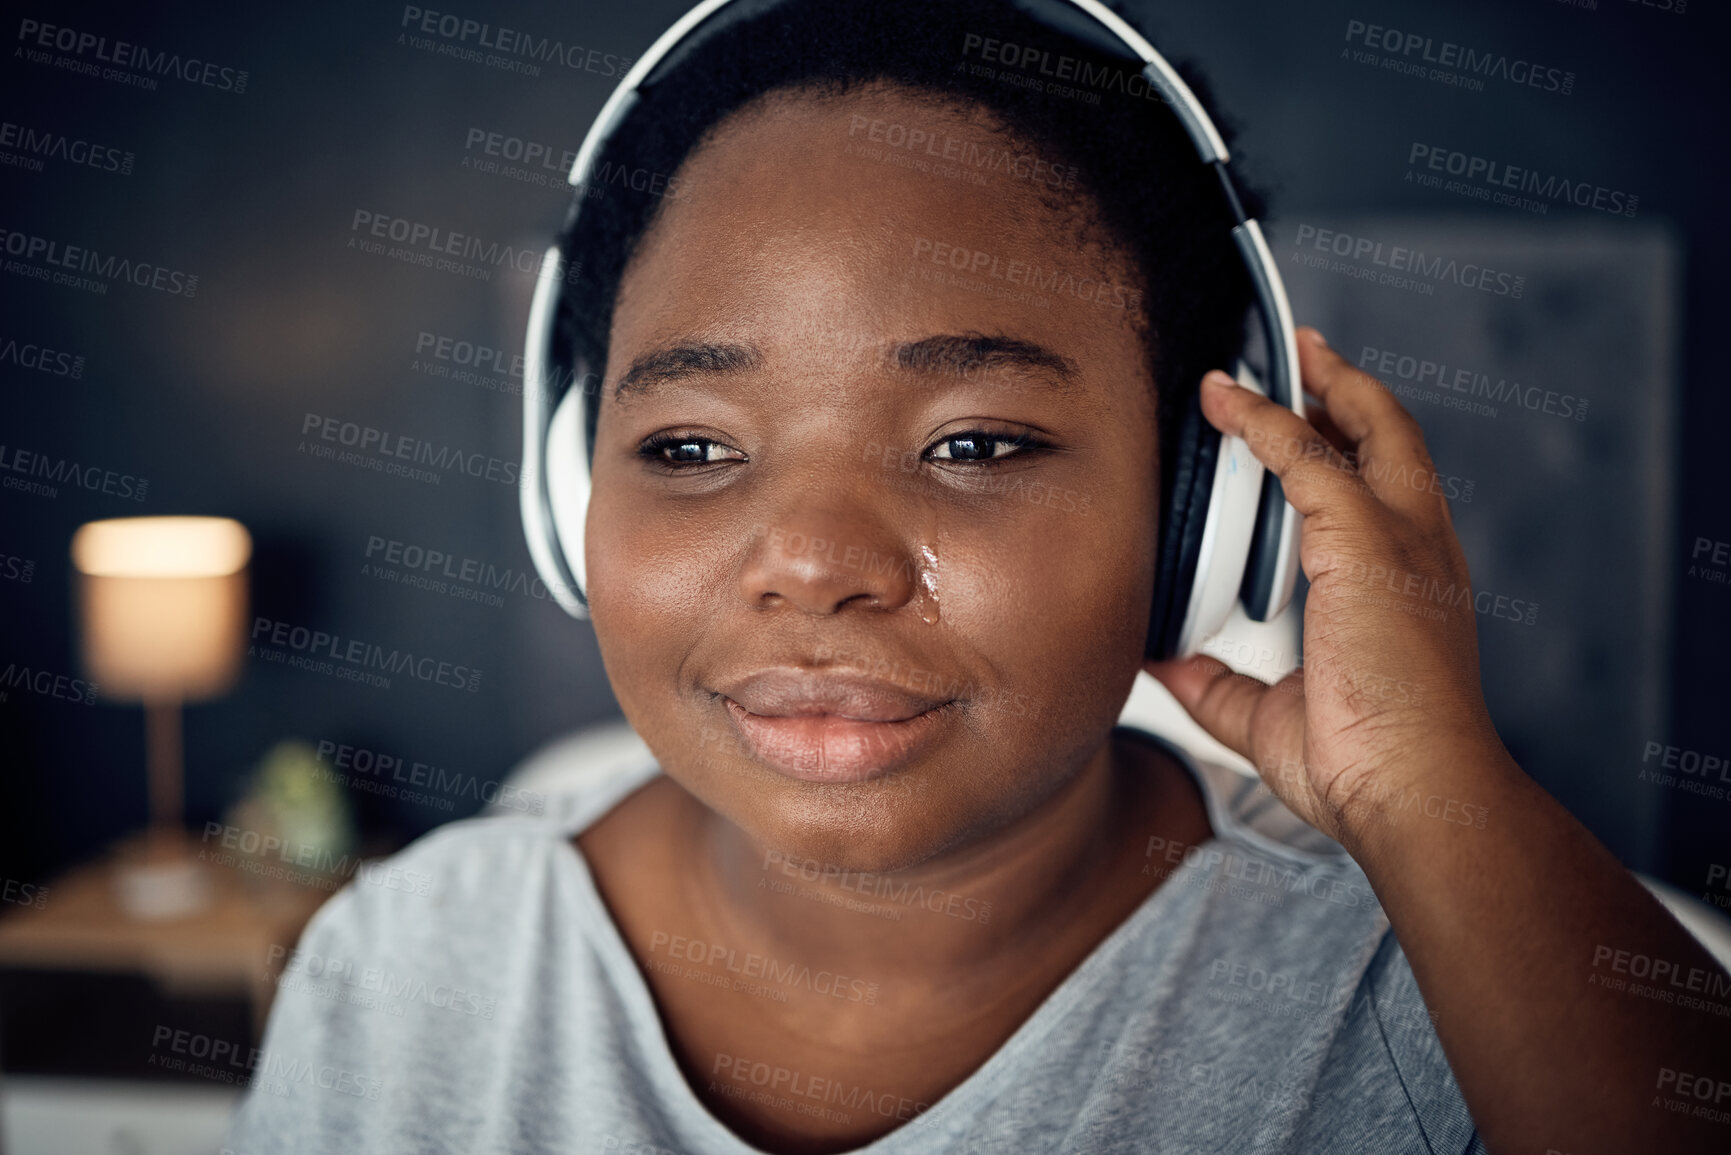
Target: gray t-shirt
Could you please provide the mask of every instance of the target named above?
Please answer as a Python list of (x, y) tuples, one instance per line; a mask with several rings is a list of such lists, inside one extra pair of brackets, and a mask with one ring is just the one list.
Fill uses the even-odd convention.
[[(1200, 781), (1215, 837), (1196, 848), (1149, 844), (1147, 869), (1167, 876), (975, 1073), (924, 1111), (890, 1093), (780, 1068), (772, 1055), (719, 1057), (709, 1080), (729, 1096), (774, 1096), (791, 1110), (876, 1113), (910, 1120), (861, 1150), (871, 1155), (1136, 1152), (1484, 1152), (1405, 958), (1362, 872), (1335, 843), (1303, 824), (1259, 783), (1169, 747)], [(590, 781), (541, 815), (459, 820), (434, 831), (349, 885), (313, 918), (281, 978), (267, 1033), (226, 1150), (241, 1155), (287, 1152), (511, 1152), (734, 1155), (756, 1153), (708, 1112), (679, 1069), (644, 979), (571, 839), (659, 770), (649, 762)], [(668, 961), (692, 978), (777, 997), (777, 982), (861, 996), (871, 989), (846, 976), (823, 977), (667, 942)], [(861, 908), (894, 918), (896, 904), (916, 901), (958, 917), (990, 917), (976, 902), (878, 890), (861, 895)], [(798, 886), (798, 864), (769, 867), (775, 885)]]

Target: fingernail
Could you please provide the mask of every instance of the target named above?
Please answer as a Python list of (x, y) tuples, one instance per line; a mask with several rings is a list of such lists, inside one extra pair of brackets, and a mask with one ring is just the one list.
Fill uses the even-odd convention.
[(1220, 370), (1211, 370), (1205, 376), (1203, 380), (1205, 384), (1211, 384), (1218, 387), (1233, 388), (1238, 388), (1237, 382), (1229, 375)]
[(1317, 329), (1310, 327), (1306, 327), (1302, 335), (1312, 344), (1320, 348), (1328, 348), (1328, 343), (1325, 337)]

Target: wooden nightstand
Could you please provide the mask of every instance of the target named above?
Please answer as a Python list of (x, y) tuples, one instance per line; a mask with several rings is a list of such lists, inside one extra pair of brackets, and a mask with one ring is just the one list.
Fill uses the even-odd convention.
[(199, 865), (209, 885), (211, 900), (202, 910), (181, 917), (146, 921), (133, 918), (121, 908), (114, 886), (114, 860), (136, 845), (130, 842), (48, 884), (39, 906), (0, 907), (0, 968), (46, 971), (137, 974), (149, 978), (168, 994), (187, 997), (244, 998), (251, 1008), (255, 1028), (262, 1030), (281, 965), (310, 917), (343, 883), (332, 877), (326, 887), (308, 886), (202, 860)]

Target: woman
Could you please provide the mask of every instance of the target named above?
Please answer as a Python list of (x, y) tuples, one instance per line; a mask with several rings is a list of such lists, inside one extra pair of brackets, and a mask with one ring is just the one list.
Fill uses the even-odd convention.
[[(1169, 111), (1120, 85), (1038, 87), (986, 43), (1088, 53), (1007, 6), (809, 0), (714, 38), (634, 113), (605, 172), (659, 176), (589, 189), (565, 331), (602, 363), (586, 546), (588, 604), (612, 688), (658, 762), (591, 785), (557, 816), (452, 823), (397, 857), (429, 894), (357, 884), (319, 913), (287, 971), (233, 1150), (754, 1152), (1709, 1150), (1725, 1128), (1657, 1105), (1668, 1088), (1731, 1085), (1723, 1023), (1597, 985), (1607, 945), (1718, 974), (1711, 960), (1573, 819), (1525, 777), (1497, 740), (1479, 691), (1473, 613), (1432, 591), (1467, 586), (1467, 570), (1417, 426), (1384, 389), (1303, 331), (1302, 379), (1324, 408), (1310, 424), (1231, 381), (1248, 291), (1218, 220), (1217, 193)], [(1116, 721), (1144, 655), (1178, 412), (1196, 387), (1207, 421), (1249, 442), (1305, 518), (1305, 669), (1270, 688), (1205, 659), (1147, 665), (1203, 726), (1262, 770), (1263, 789)]]

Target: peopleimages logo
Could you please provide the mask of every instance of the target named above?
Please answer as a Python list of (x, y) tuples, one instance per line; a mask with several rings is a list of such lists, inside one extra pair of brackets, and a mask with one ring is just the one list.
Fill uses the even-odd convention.
[(828, 886), (905, 907), (916, 907), (969, 921), (989, 922), (993, 907), (993, 903), (939, 888), (927, 889), (923, 884), (913, 883), (892, 875), (853, 870), (831, 863), (825, 863), (772, 849), (766, 851), (761, 870), (767, 874), (773, 869), (785, 876), (809, 883), (822, 882)]
[[(924, 160), (945, 162), (967, 176), (994, 172), (1053, 188), (1075, 190), (1080, 173), (1079, 166), (1054, 163), (1038, 155), (975, 140), (917, 124), (910, 125), (855, 115), (850, 119), (848, 150), (873, 159), (893, 159), (900, 164), (897, 150)], [(884, 146), (873, 151), (872, 145)]]
[(913, 256), (916, 264), (927, 262), (954, 270), (965, 276), (1026, 286), (1035, 293), (1068, 295), (1085, 302), (1121, 309), (1134, 309), (1140, 306), (1141, 290), (1089, 276), (1079, 278), (1069, 271), (1043, 268), (1040, 264), (1019, 259), (1006, 259), (1000, 254), (921, 236), (914, 239)]
[[(1384, 378), (1410, 382), (1448, 393), (1457, 393), (1577, 421), (1585, 421), (1589, 400), (1572, 394), (1548, 390), (1499, 377), (1494, 380), (1488, 375), (1473, 369), (1365, 345), (1358, 358), (1358, 366)], [(1492, 407), (1487, 415), (1495, 416), (1496, 410)]]
[(56, 160), (124, 175), (131, 174), (135, 158), (132, 152), (51, 131), (6, 121), (0, 123), (0, 150), (17, 150), (0, 152), (0, 163), (24, 168), (30, 171), (43, 171), (43, 160)]
[(363, 966), (357, 971), (354, 960), (330, 958), (299, 948), (292, 950), (273, 943), (267, 950), (267, 967), (282, 966), (282, 974), (323, 978), (338, 987), (379, 995), (406, 1003), (417, 1003), (447, 1011), (491, 1020), (496, 1013), (497, 998), (439, 982), (431, 982), (418, 975), (402, 974), (377, 966)]
[[(439, 50), (442, 54), (496, 66), (508, 65), (510, 70), (538, 77), (540, 70), (536, 63), (557, 64), (573, 70), (590, 72), (605, 77), (622, 76), (633, 63), (631, 58), (498, 26), (449, 13), (405, 5), (400, 23), (401, 28), (447, 41)], [(477, 49), (488, 49), (494, 56), (486, 56)], [(413, 43), (414, 47), (426, 47), (420, 43)]]
[(254, 1048), (246, 1049), (232, 1042), (159, 1024), (155, 1028), (148, 1065), (238, 1086), (250, 1086), (279, 1095), (286, 1095), (290, 1084), (313, 1086), (356, 1098), (378, 1101), (383, 1087), (382, 1081), (327, 1064), (315, 1068), (312, 1062), (286, 1059), (278, 1054)]
[[(1444, 173), (1475, 183), (1471, 189), (1445, 191), (1461, 191), (1476, 198), (1544, 212), (1549, 206), (1543, 202), (1564, 203), (1631, 218), (1636, 215), (1639, 196), (1585, 182), (1573, 181), (1555, 174), (1545, 176), (1533, 169), (1509, 165), (1484, 157), (1414, 141), (1409, 151), (1407, 180), (1441, 185), (1440, 178), (1425, 179), (1429, 173)], [(1534, 204), (1503, 190), (1511, 190), (1540, 199)], [(1427, 171), (1414, 174), (1419, 167)]]
[(106, 256), (94, 249), (0, 227), (0, 253), (20, 259), (6, 262), (6, 271), (43, 280), (106, 293), (107, 284), (71, 274), (85, 274), (114, 282), (128, 282), (137, 286), (191, 299), (196, 293), (199, 279), (197, 275), (111, 253)]
[[(443, 475), (401, 464), (409, 462), (441, 471), (455, 469), (470, 476), (481, 477), (506, 485), (529, 484), (526, 473), (521, 473), (516, 462), (400, 434), (329, 416), (307, 413), (303, 417), (302, 436), (314, 435), (301, 442), (300, 451), (313, 456), (354, 459), (343, 462), (379, 471), (424, 474), (436, 480)], [(341, 454), (318, 444), (319, 440), (353, 448), (356, 452)]]
[[(564, 177), (573, 167), (577, 154), (574, 149), (560, 149), (548, 144), (477, 127), (467, 129), (464, 148), (466, 153), (480, 152), (484, 156), (498, 158), (529, 167), (540, 167), (559, 177), (561, 184)], [(470, 164), (470, 158), (465, 156), (464, 165)]]
[[(465, 797), (487, 804), (540, 816), (545, 810), (547, 796), (506, 783), (483, 781), (474, 776), (379, 751), (320, 738), (316, 752), (317, 758), (331, 767), (342, 784), (393, 797), (402, 797), (445, 810), (454, 809), (450, 797)], [(399, 787), (421, 788), (441, 796), (435, 800)]]
[(85, 365), (85, 356), (55, 349), (33, 342), (23, 342), (11, 337), (0, 337), (0, 364), (10, 364), (50, 375), (77, 379), (82, 377)]
[(1172, 103), (1165, 92), (1142, 72), (1105, 64), (1098, 64), (1039, 48), (968, 33), (964, 36), (962, 55), (966, 57), (977, 52), (982, 61), (1004, 65), (1022, 72), (1035, 72), (1052, 80), (1028, 85), (1051, 94), (1067, 96), (1084, 95), (1091, 98), (1087, 103), (1099, 103), (1098, 93), (1078, 93), (1073, 85), (1116, 91), (1127, 96), (1164, 103)]
[[(1386, 69), (1419, 75), (1474, 89), (1482, 89), (1484, 79), (1499, 79), (1513, 84), (1564, 95), (1572, 94), (1576, 73), (1491, 51), (1484, 51), (1447, 41), (1438, 41), (1428, 35), (1404, 31), (1355, 19), (1348, 19), (1344, 39), (1349, 44), (1361, 44), (1366, 51), (1355, 54), (1343, 47), (1342, 55), (1350, 55), (1360, 63), (1379, 63)], [(1358, 60), (1358, 56), (1369, 56), (1374, 59)], [(1377, 52), (1387, 56), (1376, 59)]]
[[(125, 79), (127, 69), (148, 75), (133, 78), (139, 87), (156, 88), (153, 77), (170, 76), (188, 83), (240, 94), (245, 92), (249, 75), (248, 71), (166, 51), (154, 51), (147, 47), (78, 30), (25, 18), (20, 21), (17, 40), (27, 47), (21, 49), (33, 63), (58, 63), (47, 58), (47, 49), (94, 62), (71, 70), (101, 75), (105, 79)], [(98, 68), (97, 63), (114, 66), (106, 69)]]
[(826, 970), (813, 971), (811, 967), (790, 962), (784, 963), (770, 956), (741, 951), (726, 944), (691, 938), (657, 929), (652, 933), (651, 954), (666, 949), (669, 957), (709, 968), (719, 967), (747, 979), (759, 978), (786, 987), (799, 987), (843, 1001), (875, 1005), (880, 991), (878, 983)]
[(549, 601), (550, 593), (535, 572), (507, 567), (502, 569), (489, 562), (371, 534), (366, 547), (362, 576), (375, 576), (459, 598), (496, 606), (505, 604), (498, 591)]
[(316, 659), (327, 658), (357, 672), (380, 670), (393, 674), (405, 674), (419, 681), (474, 692), (479, 691), (481, 670), (424, 656), (417, 658), (412, 652), (389, 649), (367, 642), (260, 616), (253, 623), (249, 656), (271, 658), (270, 647), (276, 647), (275, 655), (290, 653)]
[[(414, 220), (357, 208), (353, 214), (348, 247), (482, 280), (491, 280), (492, 268), (508, 267), (524, 273), (538, 274), (543, 252), (533, 247), (518, 247)], [(575, 273), (575, 266), (564, 270), (564, 276), (569, 284)], [(384, 241), (395, 242), (400, 247), (386, 250)]]
[[(1495, 270), (1474, 262), (1461, 262), (1451, 257), (1429, 257), (1419, 250), (1301, 223), (1295, 232), (1294, 247), (1301, 250), (1308, 243), (1317, 253), (1330, 254), (1343, 260), (1330, 261), (1326, 256), (1318, 257), (1295, 250), (1293, 260), (1312, 267), (1404, 288), (1415, 288), (1430, 296), (1436, 283), (1448, 283), (1518, 300), (1524, 292), (1525, 276)], [(1371, 269), (1359, 263), (1368, 259)]]
[(6, 690), (19, 690), (44, 697), (90, 705), (96, 701), (97, 691), (96, 684), (44, 669), (38, 669), (12, 661), (0, 673), (0, 701), (6, 700)]
[[(474, 341), (422, 330), (417, 333), (411, 370), (437, 378), (447, 379), (499, 392), (522, 395), (526, 362), (523, 354)], [(601, 375), (592, 371), (584, 373), (580, 380), (575, 368), (547, 367), (537, 384), (555, 398), (562, 397), (570, 388), (593, 392), (600, 387)]]
[[(149, 487), (149, 480), (95, 466), (82, 466), (68, 459), (51, 457), (36, 451), (0, 444), (0, 474), (6, 475), (0, 483), (4, 488), (21, 490), (50, 498), (58, 496), (56, 485), (70, 484), (93, 492), (140, 501), (145, 500)], [(26, 478), (39, 478), (43, 481), (25, 481), (10, 474), (19, 474)]]
[(13, 581), (23, 584), (31, 584), (36, 566), (36, 560), (0, 552), (0, 580)]
[[(467, 132), (461, 166), (475, 172), (500, 176), (527, 184), (556, 190), (567, 197), (572, 191), (567, 179), (576, 161), (577, 151), (501, 132), (472, 127)], [(585, 185), (585, 195), (598, 199), (614, 191), (627, 191), (674, 199), (683, 195), (679, 180), (644, 167), (631, 167), (611, 161), (603, 161)]]

